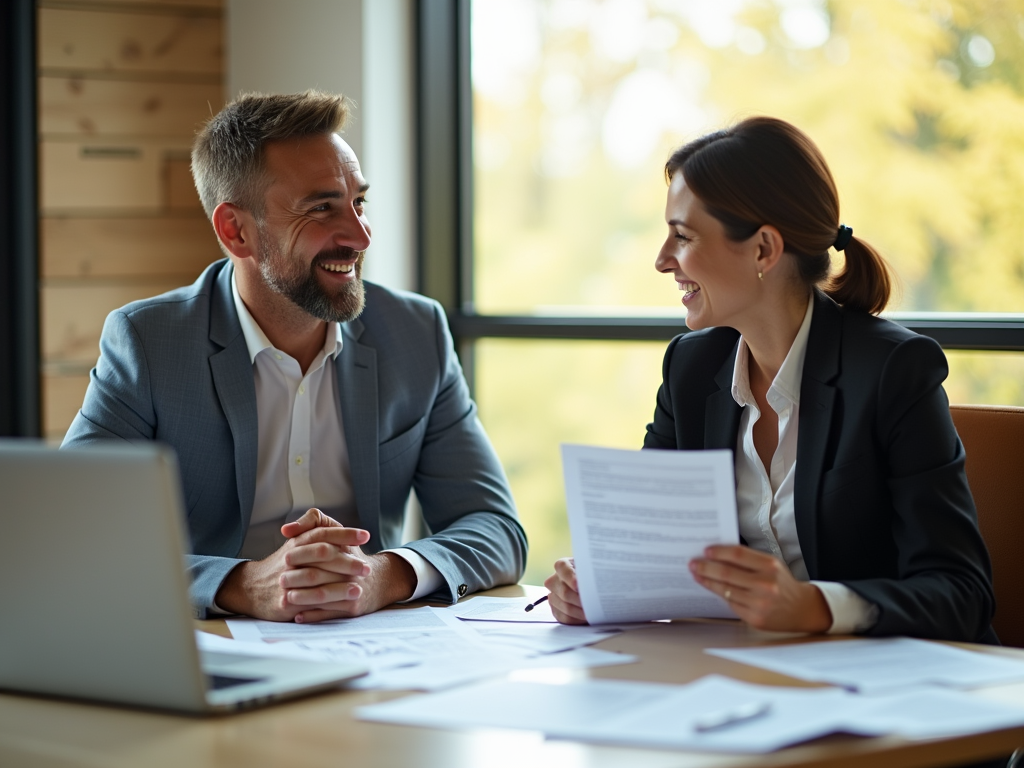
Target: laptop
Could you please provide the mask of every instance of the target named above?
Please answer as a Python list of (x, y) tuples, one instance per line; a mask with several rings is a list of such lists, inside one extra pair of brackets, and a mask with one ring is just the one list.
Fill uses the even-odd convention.
[(194, 713), (231, 711), (330, 688), (367, 672), (361, 663), (331, 663), (202, 652), (196, 646), (183, 554), (186, 550), (185, 514), (175, 452), (156, 444), (103, 446), (60, 451), (30, 440), (0, 438), (0, 689)]

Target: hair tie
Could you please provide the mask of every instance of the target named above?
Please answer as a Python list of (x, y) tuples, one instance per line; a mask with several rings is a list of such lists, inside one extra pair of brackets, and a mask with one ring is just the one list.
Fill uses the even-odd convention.
[(844, 225), (840, 225), (838, 231), (836, 239), (833, 245), (836, 251), (843, 251), (852, 239), (853, 234), (853, 230), (851, 227)]

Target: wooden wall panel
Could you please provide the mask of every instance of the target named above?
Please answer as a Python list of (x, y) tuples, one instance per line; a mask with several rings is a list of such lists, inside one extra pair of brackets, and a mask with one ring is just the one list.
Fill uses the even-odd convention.
[(78, 375), (46, 375), (42, 376), (43, 430), (45, 438), (58, 443), (77, 413), (83, 401), (89, 380), (87, 373)]
[(134, 300), (154, 296), (179, 286), (182, 281), (171, 279), (111, 284), (101, 283), (79, 284), (46, 284), (41, 291), (42, 351), (45, 368), (52, 372), (80, 373), (94, 365), (99, 353), (99, 340), (104, 320), (111, 311)]
[(189, 281), (210, 263), (222, 256), (210, 224), (206, 217), (179, 217), (97, 218), (48, 218), (43, 220), (41, 228), (41, 270), (43, 278), (175, 277), (183, 284)]
[(39, 33), (39, 64), (44, 70), (83, 71), (107, 73), (125, 73), (214, 75), (219, 78), (222, 71), (223, 37), (221, 18), (211, 16), (118, 13), (43, 7), (38, 11)]
[(169, 153), (165, 153), (163, 166), (164, 204), (169, 210), (178, 211), (192, 211), (198, 214), (203, 213), (201, 202), (192, 176), (190, 158), (187, 153)]
[(186, 137), (194, 135), (210, 115), (219, 111), (223, 105), (223, 89), (221, 84), (99, 80), (76, 77), (44, 77), (39, 78), (40, 131), (45, 136), (55, 135), (161, 137), (171, 136)]
[(43, 216), (69, 210), (96, 211), (110, 210), (155, 212), (162, 206), (163, 192), (161, 183), (163, 152), (160, 146), (137, 141), (114, 143), (107, 141), (92, 141), (88, 143), (43, 141), (40, 147), (40, 197)]
[(191, 177), (188, 156), (188, 144), (178, 140), (157, 141), (149, 140), (114, 141), (102, 137), (87, 141), (42, 141), (40, 147), (40, 192), (41, 208), (43, 216), (118, 212), (153, 213), (166, 209), (189, 209), (199, 212), (201, 208)]
[(222, 0), (38, 0), (41, 220), (41, 336), (43, 363), (44, 428), (48, 440), (58, 442), (80, 406), (87, 384), (87, 373), (98, 357), (98, 340), (106, 314), (120, 306), (191, 282), (207, 264), (221, 256), (211, 227), (201, 209), (189, 169), (189, 151), (196, 132), (207, 119), (223, 107), (222, 58)]
[(186, 11), (205, 12), (220, 11), (222, 7), (222, 0), (40, 0), (38, 4), (42, 7), (75, 7), (85, 9), (99, 9), (107, 10), (111, 6), (118, 6), (142, 8), (155, 8), (174, 7)]

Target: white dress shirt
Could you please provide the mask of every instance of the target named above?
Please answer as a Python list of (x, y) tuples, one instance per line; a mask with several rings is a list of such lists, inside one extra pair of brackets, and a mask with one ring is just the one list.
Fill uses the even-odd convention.
[[(751, 548), (770, 554), (784, 561), (797, 579), (805, 581), (809, 578), (798, 538), (794, 509), (794, 501), (801, 380), (813, 309), (813, 298), (808, 304), (802, 324), (782, 365), (767, 392), (767, 402), (778, 416), (778, 445), (772, 456), (770, 470), (766, 470), (754, 446), (753, 429), (760, 416), (759, 408), (750, 390), (748, 348), (742, 336), (739, 340), (731, 390), (735, 402), (742, 407), (735, 462), (740, 535)], [(870, 628), (877, 619), (878, 608), (841, 583), (814, 581), (828, 603), (833, 619), (829, 634), (846, 634)]]
[[(344, 347), (340, 323), (328, 323), (324, 348), (319, 352), (304, 375), (297, 360), (273, 347), (242, 301), (232, 275), (233, 300), (254, 370), (258, 420), (258, 449), (255, 497), (250, 524), (239, 557), (245, 559), (262, 559), (286, 542), (279, 529), (285, 523), (296, 519), (314, 506), (346, 526), (359, 527), (359, 523), (338, 396), (334, 361)], [(443, 577), (422, 555), (408, 548), (390, 550), (411, 564), (418, 581), (410, 601), (432, 593), (443, 584)]]

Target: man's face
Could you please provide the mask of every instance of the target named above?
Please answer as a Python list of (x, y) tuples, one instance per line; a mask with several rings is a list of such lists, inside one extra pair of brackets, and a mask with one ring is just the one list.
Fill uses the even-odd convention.
[(265, 197), (266, 216), (258, 223), (257, 261), (264, 283), (272, 290), (284, 296), (311, 316), (324, 321), (346, 322), (358, 316), (364, 307), (364, 290), (360, 275), (364, 253), (370, 242), (370, 228), (364, 213), (367, 185), (354, 152), (339, 136), (331, 134), (269, 143), (265, 149), (266, 169), (269, 181)]

